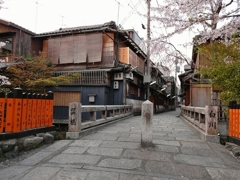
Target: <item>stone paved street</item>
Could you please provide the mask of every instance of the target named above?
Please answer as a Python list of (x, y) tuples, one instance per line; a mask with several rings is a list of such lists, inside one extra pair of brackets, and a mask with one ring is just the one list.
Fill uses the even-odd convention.
[(51, 145), (37, 152), (37, 153), (10, 167), (0, 170), (0, 179), (4, 180), (8, 179), (19, 180), (64, 180), (68, 179), (79, 180), (159, 180), (181, 179), (186, 180), (199, 179), (206, 180), (211, 179), (226, 180), (235, 180), (240, 179), (240, 162), (227, 151), (225, 147), (218, 143), (207, 142), (199, 138), (195, 131), (179, 117), (175, 116), (180, 113), (179, 110), (154, 115), (153, 119), (154, 125), (153, 139), (154, 147), (142, 149), (140, 145), (141, 137), (141, 116), (135, 116), (106, 126), (89, 134), (84, 136), (77, 140), (66, 140), (56, 141)]

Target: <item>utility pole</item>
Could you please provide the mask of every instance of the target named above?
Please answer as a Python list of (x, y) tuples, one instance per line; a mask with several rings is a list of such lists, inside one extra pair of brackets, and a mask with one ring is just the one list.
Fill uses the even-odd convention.
[(146, 87), (147, 85), (146, 90), (147, 88), (146, 92), (146, 96), (147, 100), (149, 100), (150, 94), (150, 89), (149, 91), (151, 79), (151, 74), (150, 59), (150, 39), (151, 41), (150, 33), (151, 35), (150, 30), (150, 7), (151, 3), (150, 5), (151, 0), (147, 0), (147, 72), (146, 74), (148, 78), (147, 77), (146, 83)]
[(38, 14), (38, 1), (36, 1), (36, 11), (35, 24), (35, 34), (37, 32), (37, 28)]

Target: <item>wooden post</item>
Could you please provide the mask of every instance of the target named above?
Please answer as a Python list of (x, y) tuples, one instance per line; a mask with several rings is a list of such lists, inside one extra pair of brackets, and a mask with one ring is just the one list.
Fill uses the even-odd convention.
[(233, 112), (232, 126), (232, 136), (235, 137), (236, 137), (235, 124), (236, 118), (237, 118), (236, 114), (237, 110), (236, 107), (234, 107)]
[(32, 96), (32, 128), (34, 128), (38, 127), (37, 122), (37, 97), (36, 93), (33, 93)]
[(240, 128), (240, 124), (239, 126), (240, 119), (239, 121), (240, 115), (240, 105), (238, 104), (236, 104), (236, 118), (234, 119), (234, 123), (235, 131), (234, 129), (235, 133), (235, 137), (238, 138), (240, 137), (240, 130), (239, 132)]
[(6, 103), (7, 101), (6, 114), (6, 123), (5, 132), (12, 132), (13, 128), (13, 116), (14, 110), (13, 103), (14, 105), (13, 93), (11, 92), (7, 94), (7, 99)]
[(233, 107), (230, 107), (229, 112), (229, 136), (232, 137), (233, 136), (233, 132), (232, 128), (233, 124), (232, 126), (233, 120)]
[(37, 107), (36, 105), (37, 111), (37, 127), (41, 127), (41, 95), (39, 94), (37, 94)]
[(13, 91), (14, 102), (13, 105), (13, 132), (20, 132), (21, 122), (21, 116), (22, 100), (22, 89), (19, 88), (15, 88)]
[(27, 95), (28, 100), (27, 109), (27, 125), (26, 129), (28, 129), (32, 128), (33, 124), (32, 126), (32, 95), (33, 94), (29, 93)]
[(46, 103), (44, 104), (46, 105), (45, 112), (45, 124), (44, 122), (45, 126), (49, 126), (49, 123), (50, 109), (49, 105), (50, 107), (50, 101), (49, 96), (47, 93), (45, 96)]
[(45, 94), (42, 94), (41, 97), (41, 127), (44, 127), (45, 125), (45, 112), (46, 114), (45, 110), (46, 106)]
[(2, 133), (5, 127), (4, 126), (5, 109), (5, 103), (6, 105), (5, 101), (6, 101), (5, 97), (5, 93), (4, 92), (0, 92), (0, 133)]
[(28, 104), (27, 100), (28, 102), (27, 98), (27, 94), (25, 91), (22, 95), (22, 106), (21, 121), (21, 130), (25, 130), (26, 129), (27, 121), (27, 102)]
[(48, 126), (52, 126), (53, 124), (53, 112), (54, 98), (54, 93), (51, 91), (46, 92), (48, 93), (49, 107), (49, 113), (48, 122)]

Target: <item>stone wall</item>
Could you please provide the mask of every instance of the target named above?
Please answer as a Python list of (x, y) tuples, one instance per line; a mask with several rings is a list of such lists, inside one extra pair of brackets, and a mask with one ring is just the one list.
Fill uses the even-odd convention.
[(32, 149), (36, 148), (44, 144), (49, 144), (54, 142), (56, 136), (56, 132), (54, 131), (51, 132), (43, 133), (36, 134), (35, 136), (29, 136), (17, 139), (13, 139), (2, 141), (0, 141), (0, 160), (3, 159), (9, 159), (18, 156), (21, 151), (28, 151)]

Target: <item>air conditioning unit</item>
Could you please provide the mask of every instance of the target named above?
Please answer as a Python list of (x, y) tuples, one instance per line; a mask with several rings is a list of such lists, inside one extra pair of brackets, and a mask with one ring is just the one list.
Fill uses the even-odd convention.
[(114, 76), (114, 80), (123, 80), (123, 73), (115, 73)]
[(113, 89), (119, 89), (119, 82), (118, 81), (114, 81), (113, 84)]
[(133, 80), (133, 73), (131, 72), (127, 74), (126, 73), (126, 78), (129, 79)]

